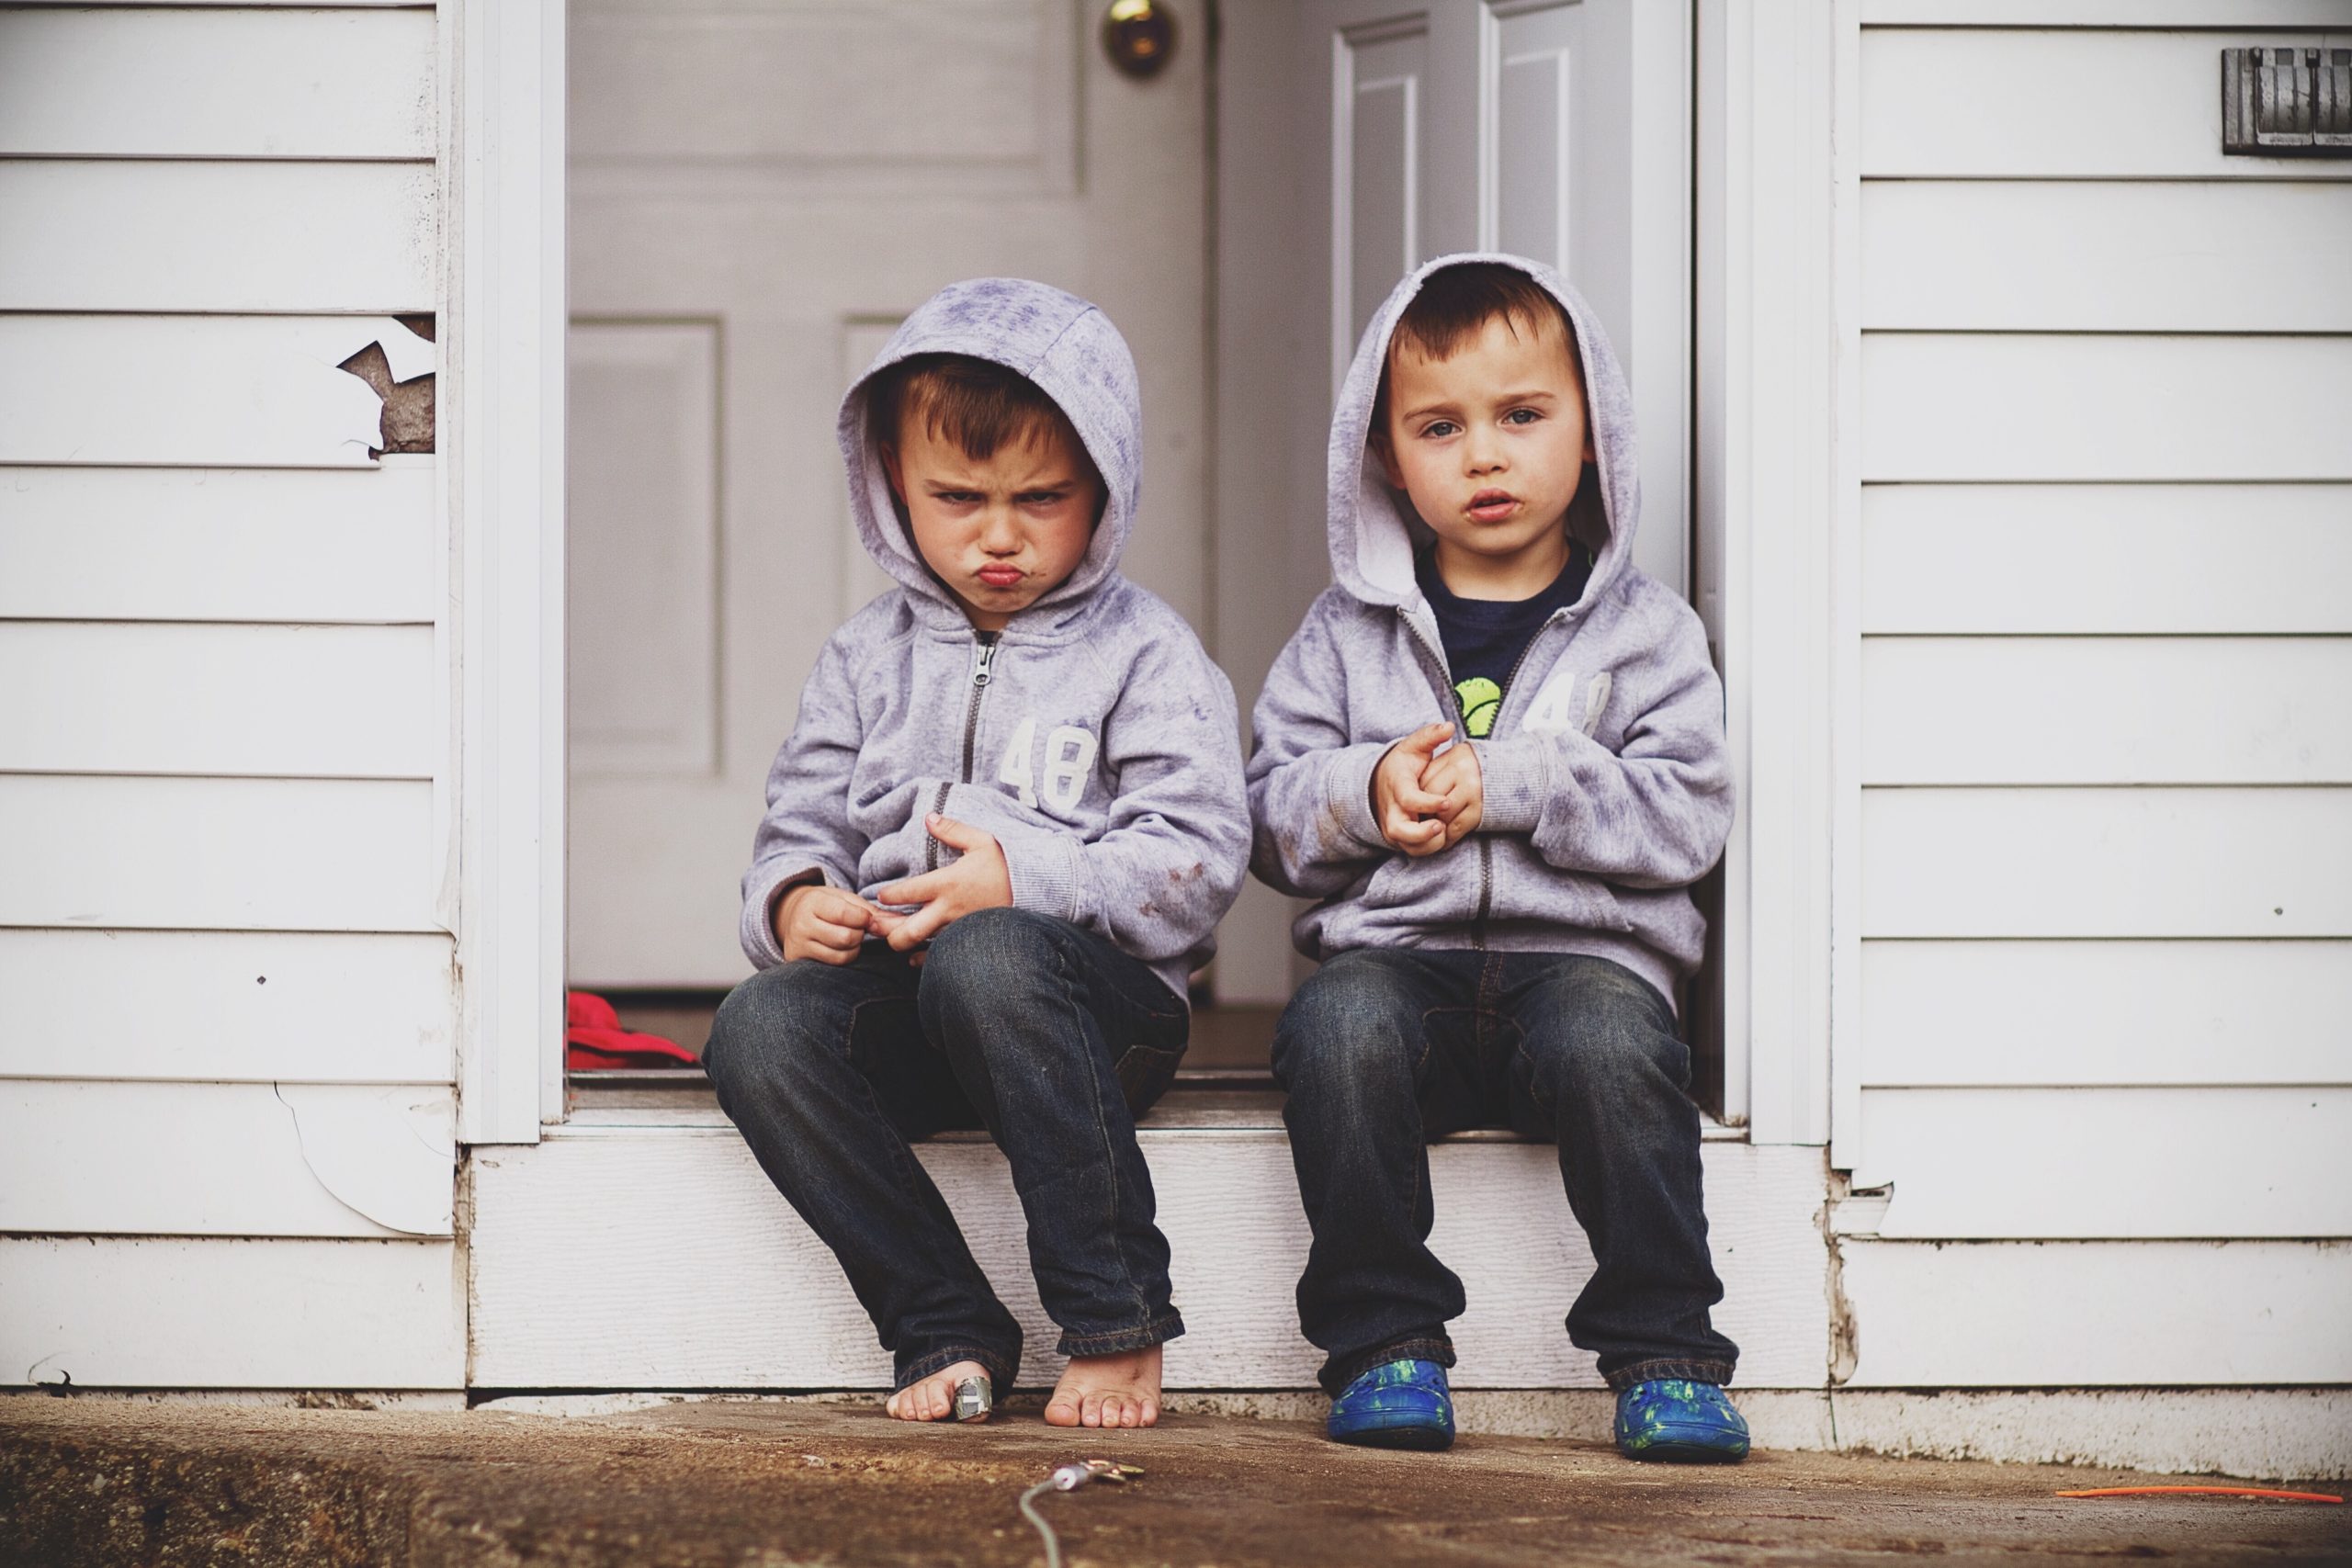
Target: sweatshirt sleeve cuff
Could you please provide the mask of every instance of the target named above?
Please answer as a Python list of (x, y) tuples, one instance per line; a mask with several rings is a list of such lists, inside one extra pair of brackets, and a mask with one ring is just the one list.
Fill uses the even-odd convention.
[(1065, 833), (1001, 836), (998, 842), (1006, 863), (1013, 907), (1075, 922), (1079, 919), (1080, 840)]
[(775, 908), (783, 895), (797, 886), (824, 885), (831, 881), (821, 868), (812, 865), (791, 866), (787, 862), (776, 865), (755, 873), (745, 887), (740, 940), (745, 955), (758, 970), (773, 967), (786, 962), (774, 928)]
[(1543, 736), (1517, 736), (1501, 741), (1477, 740), (1470, 742), (1480, 765), (1482, 799), (1479, 832), (1532, 833), (1541, 821), (1544, 805), (1552, 784), (1553, 751), (1550, 741)]
[(1349, 835), (1368, 850), (1385, 851), (1389, 848), (1372, 808), (1371, 787), (1375, 768), (1392, 747), (1378, 742), (1345, 747), (1333, 759), (1325, 773), (1326, 805), (1330, 819), (1337, 821)]

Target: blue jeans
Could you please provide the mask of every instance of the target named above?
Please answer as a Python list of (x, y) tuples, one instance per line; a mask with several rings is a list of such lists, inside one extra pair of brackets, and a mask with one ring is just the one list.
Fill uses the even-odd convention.
[(961, 1359), (980, 1363), (1001, 1392), (1014, 1384), (1023, 1347), (1020, 1326), (996, 1296), (909, 1142), (944, 1129), (985, 1125), (1008, 1157), (1027, 1224), (1029, 1252), (1042, 1302), (1069, 1357), (1143, 1349), (1183, 1332), (1170, 1298), (1169, 1246), (1154, 1223), (1155, 1199), (1133, 1121), (1170, 1086), (1188, 1037), (1187, 1007), (1142, 963), (1073, 924), (1024, 910), (995, 908), (964, 916), (935, 937), (921, 967), (874, 942), (846, 966), (800, 959), (757, 974), (732, 991), (719, 1009), (704, 1060), (720, 1102), (776, 1187), (835, 1255), (893, 1359), (901, 1389)]
[[(1401, 1356), (1453, 1364), (1444, 1324), (1465, 1310), (1462, 1282), (1426, 1246), (1434, 1217), (1426, 1140), (1451, 1131), (1498, 1123), (1556, 1144), (1569, 1205), (1590, 1240), (1598, 1268), (1566, 1318), (1571, 1342), (1593, 1353), (1611, 1387), (1668, 1376), (1724, 1384), (1731, 1379), (1737, 1347), (1709, 1325), (1708, 1310), (1724, 1293), (1710, 1261), (1702, 1194), (1699, 1111), (1686, 1094), (1690, 1063), (1667, 1001), (1646, 982), (1611, 960), (1583, 955), (1370, 948), (1340, 953), (1304, 984), (1281, 1018), (1272, 1052), (1295, 1168), (1313, 1239), (1297, 1296), (1303, 1332), (1327, 1357), (1320, 1382), (1335, 1393), (1367, 1368)], [(1496, 1225), (1525, 1224), (1524, 1216), (1495, 1214)]]

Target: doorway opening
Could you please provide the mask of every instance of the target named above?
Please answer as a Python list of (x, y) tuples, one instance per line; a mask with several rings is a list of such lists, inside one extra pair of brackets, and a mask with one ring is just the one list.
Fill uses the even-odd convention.
[[(1688, 591), (1692, 583), (1692, 7), (1611, 0), (1495, 0), (1402, 10), (1391, 0), (1177, 3), (1178, 45), (1166, 67), (1145, 80), (1124, 75), (1101, 48), (1090, 0), (1037, 0), (967, 16), (920, 8), (760, 8), (715, 0), (574, 0), (571, 14), (570, 980), (613, 1001), (623, 1024), (699, 1052), (720, 998), (750, 971), (736, 944), (736, 896), (772, 755), (791, 727), (799, 684), (831, 631), (888, 582), (854, 540), (832, 432), (835, 401), (908, 310), (957, 276), (1035, 276), (1098, 301), (1129, 338), (1144, 377), (1145, 518), (1122, 568), (1188, 616), (1231, 679), (1245, 716), (1276, 654), (1329, 575), (1320, 515), (1332, 366), (1393, 278), (1431, 254), (1507, 247), (1558, 264), (1594, 302), (1634, 378), (1644, 457), (1643, 569)], [(1274, 1017), (1306, 968), (1289, 946), (1290, 903), (1253, 882), (1221, 928), (1218, 960), (1200, 977), (1184, 1082), (1207, 1089), (1264, 1088)], [(1720, 960), (1715, 952), (1682, 1002), (1702, 1107), (1724, 1112)], [(672, 1093), (699, 1071), (647, 1066), (574, 1075), (595, 1092)], [(1720, 943), (1720, 871), (1698, 890)]]

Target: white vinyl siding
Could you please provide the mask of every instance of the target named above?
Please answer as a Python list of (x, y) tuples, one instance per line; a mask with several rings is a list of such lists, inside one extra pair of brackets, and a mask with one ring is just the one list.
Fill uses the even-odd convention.
[(400, 382), (433, 371), (438, 350), (392, 317), (441, 309), (437, 18), (432, 6), (197, 6), (0, 9), (0, 992), (11, 999), (0, 1055), (0, 1351), (24, 1380), (85, 1386), (458, 1388), (464, 1381), (464, 1285), (455, 1237), (455, 960), (448, 919), (450, 725), (438, 457), (378, 457), (379, 397), (340, 364), (378, 343)]
[(1858, 1327), (1857, 1386), (2341, 1382), (2347, 1372), (2336, 1304), (2352, 1224), (2352, 520), (2351, 163), (2222, 156), (2218, 53), (2231, 46), (2318, 44), (2314, 9), (2079, 0), (2044, 17), (1877, 0), (1864, 10), (1859, 98), (1860, 932), (1859, 1123), (1839, 1125), (1857, 1186), (1890, 1190), (1875, 1228), (1843, 1244), (1842, 1285)]
[[(2191, 1388), (2216, 1385), (2342, 1384), (2352, 1381), (2352, 1337), (2344, 1331), (2343, 1303), (2352, 1286), (2352, 1247), (2278, 1241), (2145, 1241), (1922, 1243), (1848, 1239), (1842, 1247), (1841, 1285), (1857, 1327), (1855, 1371), (1846, 1387), (1926, 1390), (1993, 1386)], [(2194, 1427), (2207, 1443), (2214, 1416)]]
[(76, 1387), (167, 1389), (449, 1389), (464, 1362), (466, 1300), (463, 1255), (454, 1242), (136, 1237), (0, 1236), (0, 1280), (6, 1281), (6, 1311), (0, 1314), (0, 1353), (16, 1378), (50, 1384), (69, 1371)]

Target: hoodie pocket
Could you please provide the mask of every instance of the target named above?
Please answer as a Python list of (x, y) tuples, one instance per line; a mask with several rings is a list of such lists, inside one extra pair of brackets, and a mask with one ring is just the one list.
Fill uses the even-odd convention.
[(1478, 848), (1475, 839), (1466, 839), (1454, 846), (1430, 856), (1415, 858), (1393, 852), (1373, 872), (1361, 898), (1366, 909), (1409, 914), (1416, 924), (1446, 924), (1472, 920), (1478, 913), (1481, 876)]
[(1525, 837), (1499, 834), (1489, 837), (1492, 886), (1487, 914), (1491, 921), (1533, 921), (1582, 931), (1630, 933), (1634, 929), (1611, 884), (1589, 874), (1561, 870), (1545, 862)]

